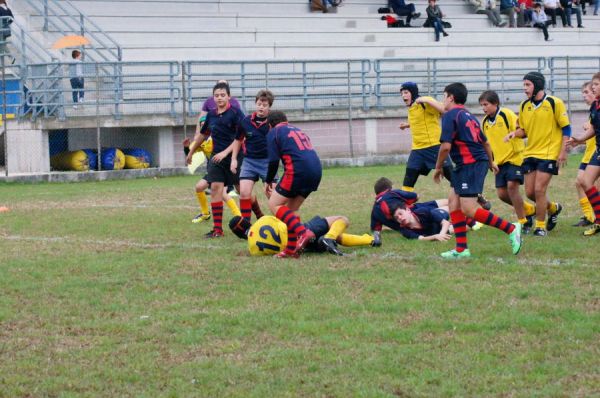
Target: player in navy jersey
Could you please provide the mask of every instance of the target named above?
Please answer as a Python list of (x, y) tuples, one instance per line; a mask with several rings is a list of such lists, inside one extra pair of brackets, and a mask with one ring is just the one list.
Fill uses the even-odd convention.
[[(241, 122), (239, 128), (244, 139), (243, 146), (244, 160), (241, 168), (240, 177), (240, 202), (241, 216), (250, 222), (252, 209), (255, 213), (258, 220), (262, 214), (257, 199), (252, 197), (252, 191), (255, 183), (260, 179), (265, 182), (267, 174), (269, 161), (268, 156), (267, 136), (270, 129), (267, 119), (269, 112), (274, 100), (274, 97), (271, 91), (265, 89), (259, 91), (255, 98), (256, 109), (254, 113), (245, 117)], [(242, 143), (237, 141), (238, 148), (234, 148), (234, 154), (239, 151), (239, 147)]]
[(470, 257), (470, 252), (467, 246), (466, 223), (466, 217), (471, 217), (481, 223), (495, 227), (509, 234), (513, 254), (517, 254), (520, 250), (522, 242), (521, 237), (521, 223), (511, 224), (487, 210), (477, 207), (477, 197), (483, 190), (484, 182), (488, 167), (497, 174), (498, 166), (494, 163), (491, 148), (476, 118), (464, 107), (468, 92), (466, 87), (461, 83), (452, 83), (444, 88), (444, 107), (446, 111), (442, 119), (441, 145), (433, 178), (436, 183), (440, 183), (443, 172), (443, 165), (449, 153), (455, 166), (452, 173), (451, 190), (449, 196), (449, 205), (450, 215), (456, 239), (456, 248), (441, 254), (445, 258), (459, 258)]
[(570, 138), (570, 143), (582, 143), (595, 135), (596, 141), (596, 149), (579, 181), (593, 209), (595, 218), (594, 222), (588, 230), (584, 231), (584, 236), (591, 236), (600, 232), (600, 194), (594, 184), (600, 175), (600, 72), (593, 75), (591, 88), (596, 98), (592, 105), (591, 103), (589, 121), (591, 127), (581, 138)]
[[(322, 174), (322, 170), (320, 160), (310, 141), (309, 137), (298, 128), (288, 124), (286, 115), (280, 111), (271, 111), (267, 119), (271, 129), (267, 137), (269, 158), (269, 166), (266, 181), (265, 192), (269, 198), (269, 206), (271, 211), (275, 216), (286, 224), (288, 231), (288, 242), (286, 248), (276, 256), (281, 258), (290, 257), (296, 257), (314, 236), (313, 232), (305, 228), (300, 219), (295, 213), (310, 194), (318, 189)], [(273, 191), (272, 187), (280, 160), (283, 164), (284, 170), (283, 175)]]
[[(217, 83), (213, 89), (213, 96), (217, 105), (217, 109), (208, 112), (197, 139), (195, 139), (196, 147), (210, 136), (213, 142), (213, 156), (210, 160), (207, 167), (208, 176), (207, 180), (210, 182), (211, 194), (211, 205), (214, 227), (205, 237), (212, 238), (223, 236), (222, 220), (223, 212), (223, 204), (222, 200), (224, 187), (228, 185), (237, 185), (239, 181), (239, 172), (238, 165), (242, 160), (241, 154), (232, 160), (232, 153), (235, 146), (233, 141), (242, 139), (239, 130), (239, 125), (244, 115), (239, 109), (232, 107), (229, 101), (230, 95), (229, 86), (225, 83)], [(188, 164), (192, 158), (188, 156)]]
[(430, 202), (418, 203), (411, 207), (403, 203), (394, 204), (391, 210), (394, 218), (402, 228), (401, 233), (408, 239), (415, 239), (429, 241), (446, 241), (450, 239), (451, 225), (449, 221), (449, 214), (446, 208), (442, 208), (434, 201)]

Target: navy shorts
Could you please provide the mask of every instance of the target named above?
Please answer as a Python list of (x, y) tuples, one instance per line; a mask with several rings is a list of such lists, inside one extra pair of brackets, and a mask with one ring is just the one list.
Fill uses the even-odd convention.
[(306, 198), (313, 192), (318, 190), (321, 178), (321, 173), (318, 173), (300, 176), (296, 176), (285, 173), (275, 188), (275, 189), (279, 194), (287, 198), (292, 198), (299, 196)]
[[(430, 147), (421, 149), (415, 149), (410, 152), (407, 164), (407, 169), (411, 169), (418, 170), (420, 175), (428, 175), (431, 170), (435, 169), (436, 164), (439, 151), (440, 145)], [(449, 157), (447, 157), (442, 167), (452, 167)]]
[[(221, 182), (226, 186), (239, 184), (240, 167), (237, 168), (237, 173), (233, 174), (230, 170), (231, 158), (227, 157), (218, 163), (214, 163), (212, 160), (208, 162), (206, 180), (211, 183), (215, 182), (216, 183)], [(244, 157), (240, 155), (238, 158), (238, 165), (242, 163)]]
[(496, 188), (501, 188), (507, 186), (509, 181), (513, 181), (518, 182), (521, 186), (524, 181), (524, 174), (522, 170), (521, 166), (517, 166), (509, 163), (506, 163), (499, 166), (499, 173), (495, 177), (495, 184)]
[(592, 156), (588, 164), (588, 165), (595, 166), (600, 166), (600, 151), (597, 149)]
[(451, 183), (455, 193), (461, 197), (476, 197), (483, 192), (484, 183), (488, 168), (488, 161), (480, 161), (475, 163), (461, 166), (453, 170)]
[(581, 162), (579, 166), (579, 170), (580, 170), (584, 171), (586, 168), (588, 164), (588, 163)]
[(558, 165), (556, 160), (551, 160), (541, 159), (532, 157), (525, 158), (522, 166), (522, 170), (525, 175), (533, 171), (539, 171), (550, 174), (554, 175), (558, 175)]
[(419, 202), (415, 203), (412, 207), (413, 210), (415, 210), (423, 208), (428, 208), (437, 209), (438, 207), (438, 205), (436, 201), (434, 200), (435, 201)]
[(263, 183), (266, 179), (266, 174), (267, 176), (269, 162), (268, 158), (263, 159), (246, 158), (245, 157), (241, 167), (240, 176), (240, 180), (251, 180), (255, 182), (260, 179)]
[(318, 245), (318, 239), (322, 236), (326, 235), (329, 230), (329, 226), (325, 218), (319, 216), (315, 216), (309, 221), (304, 224), (305, 228), (310, 229), (315, 235), (315, 239), (307, 245), (307, 250), (315, 252), (322, 252), (326, 250)]

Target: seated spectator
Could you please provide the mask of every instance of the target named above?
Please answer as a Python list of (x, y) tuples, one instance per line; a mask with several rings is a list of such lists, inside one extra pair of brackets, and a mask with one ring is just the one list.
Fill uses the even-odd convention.
[(522, 27), (531, 26), (532, 22), (533, 4), (533, 0), (518, 0), (519, 10), (517, 20), (517, 26)]
[(388, 6), (399, 16), (405, 16), (406, 18), (405, 26), (410, 26), (410, 23), (413, 18), (418, 18), (421, 14), (416, 12), (414, 3), (410, 3), (406, 4), (404, 0), (388, 0)]
[(515, 12), (519, 12), (519, 8), (518, 4), (516, 0), (500, 0), (500, 13), (508, 16), (509, 23), (509, 27), (513, 28), (516, 27), (516, 21)]
[(494, 26), (498, 27), (502, 27), (506, 25), (506, 24), (507, 23), (502, 21), (501, 16), (498, 10), (497, 11), (495, 0), (485, 0), (486, 2), (485, 13)]
[(436, 4), (436, 0), (428, 0), (428, 7), (426, 8), (427, 20), (428, 24), (434, 28), (435, 36), (435, 41), (440, 41), (440, 33), (442, 33), (444, 37), (447, 37), (449, 34), (445, 32), (442, 22), (442, 19), (444, 15), (441, 11), (440, 7)]
[(573, 0), (560, 0), (560, 3), (564, 10), (566, 15), (567, 26), (573, 28), (572, 21), (572, 14), (575, 13), (577, 20), (577, 27), (582, 29), (582, 12), (579, 4), (575, 4)]
[(563, 27), (567, 26), (566, 15), (561, 5), (559, 0), (544, 0), (544, 10), (546, 15), (550, 17), (551, 23), (555, 28), (556, 24), (556, 14), (560, 15)]
[(548, 30), (548, 26), (552, 23), (548, 19), (547, 15), (545, 13), (542, 9), (542, 5), (540, 3), (536, 3), (534, 7), (534, 11), (532, 15), (533, 27), (536, 27), (542, 30), (544, 35), (544, 39), (547, 41), (553, 41), (549, 37)]

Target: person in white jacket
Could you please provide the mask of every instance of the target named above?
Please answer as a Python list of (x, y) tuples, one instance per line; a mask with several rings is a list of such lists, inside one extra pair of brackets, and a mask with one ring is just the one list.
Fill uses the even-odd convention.
[(549, 36), (548, 31), (548, 26), (552, 23), (549, 21), (547, 16), (542, 8), (542, 6), (539, 2), (534, 5), (534, 12), (532, 13), (532, 17), (533, 27), (537, 27), (543, 31), (545, 41), (553, 41)]

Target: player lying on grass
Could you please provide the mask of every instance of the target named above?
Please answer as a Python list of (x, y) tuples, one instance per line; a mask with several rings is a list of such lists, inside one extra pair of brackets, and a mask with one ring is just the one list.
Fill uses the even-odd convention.
[[(326, 252), (336, 255), (344, 255), (338, 248), (338, 244), (346, 247), (361, 246), (373, 246), (374, 237), (368, 234), (356, 235), (345, 233), (349, 225), (348, 217), (338, 215), (325, 217), (315, 216), (303, 226), (315, 235), (307, 244), (304, 250), (312, 252)], [(233, 233), (243, 239), (247, 239), (250, 254), (254, 256), (277, 254), (286, 248), (288, 236), (287, 226), (280, 220), (272, 216), (263, 216), (252, 225), (245, 219), (237, 215), (231, 219), (229, 225)]]

